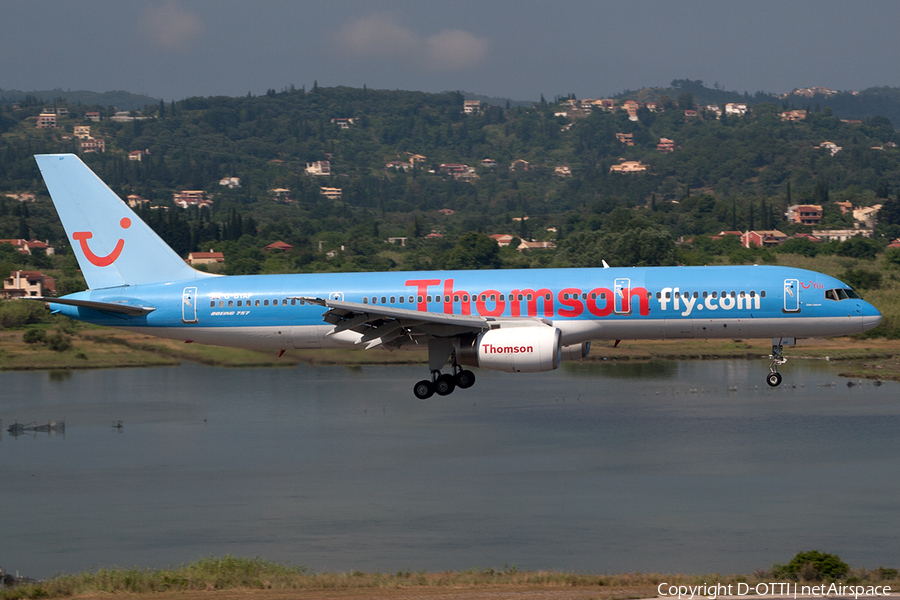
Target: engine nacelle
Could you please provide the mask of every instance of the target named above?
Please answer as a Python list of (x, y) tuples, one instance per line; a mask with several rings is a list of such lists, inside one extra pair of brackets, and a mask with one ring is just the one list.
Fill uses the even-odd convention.
[(494, 329), (475, 336), (457, 340), (456, 350), (457, 362), (462, 365), (506, 372), (539, 372), (548, 371), (558, 368), (561, 360), (562, 347), (560, 343), (561, 333), (559, 329), (545, 326), (519, 327)]
[(567, 361), (578, 361), (588, 357), (590, 350), (591, 342), (587, 341), (580, 344), (569, 345), (562, 348), (562, 360)]

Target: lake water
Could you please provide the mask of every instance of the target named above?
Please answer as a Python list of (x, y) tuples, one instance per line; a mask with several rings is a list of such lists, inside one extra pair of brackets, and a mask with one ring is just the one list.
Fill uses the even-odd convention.
[[(423, 367), (300, 367), (288, 369), (222, 369), (189, 364), (174, 368), (0, 373), (0, 566), (35, 577), (110, 565), (161, 567), (212, 555), (254, 556), (322, 570), (431, 570), (504, 567), (585, 571), (750, 572), (811, 548), (836, 553), (854, 566), (900, 566), (900, 386), (862, 381), (850, 388), (828, 363), (793, 360), (783, 370), (786, 382), (776, 390), (765, 385), (766, 361), (705, 361), (571, 365), (550, 374), (512, 375), (479, 371), (476, 387), (422, 402), (413, 398), (412, 383), (424, 375)], [(66, 416), (66, 434), (10, 436), (5, 430), (14, 421), (59, 419)]]

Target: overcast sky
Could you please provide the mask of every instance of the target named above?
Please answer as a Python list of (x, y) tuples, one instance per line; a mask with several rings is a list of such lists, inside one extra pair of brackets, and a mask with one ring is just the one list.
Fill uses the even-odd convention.
[(267, 89), (319, 85), (431, 91), (458, 90), (525, 101), (571, 93), (579, 97), (602, 97), (628, 89), (667, 85), (673, 79), (699, 79), (729, 90), (787, 92), (797, 87), (824, 86), (839, 90), (857, 90), (879, 85), (900, 86), (900, 3), (894, 0), (857, 2), (819, 1), (587, 1), (549, 2), (545, 0), (414, 1), (186, 0), (69, 0), (63, 1), (0, 0), (0, 88), (28, 91), (53, 89), (124, 90), (170, 100), (191, 96), (263, 94)]

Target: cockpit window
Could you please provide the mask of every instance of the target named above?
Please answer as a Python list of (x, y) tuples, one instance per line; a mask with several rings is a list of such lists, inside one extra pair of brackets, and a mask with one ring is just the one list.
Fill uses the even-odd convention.
[(855, 291), (849, 288), (838, 288), (838, 289), (825, 290), (825, 298), (829, 300), (839, 301), (847, 299), (859, 299), (860, 297)]

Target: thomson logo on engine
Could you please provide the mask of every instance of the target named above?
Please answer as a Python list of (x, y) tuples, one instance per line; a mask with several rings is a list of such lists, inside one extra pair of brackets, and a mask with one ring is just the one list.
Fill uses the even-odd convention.
[(490, 354), (504, 354), (527, 353), (534, 353), (534, 346), (498, 346), (491, 344), (482, 344), (482, 352)]

